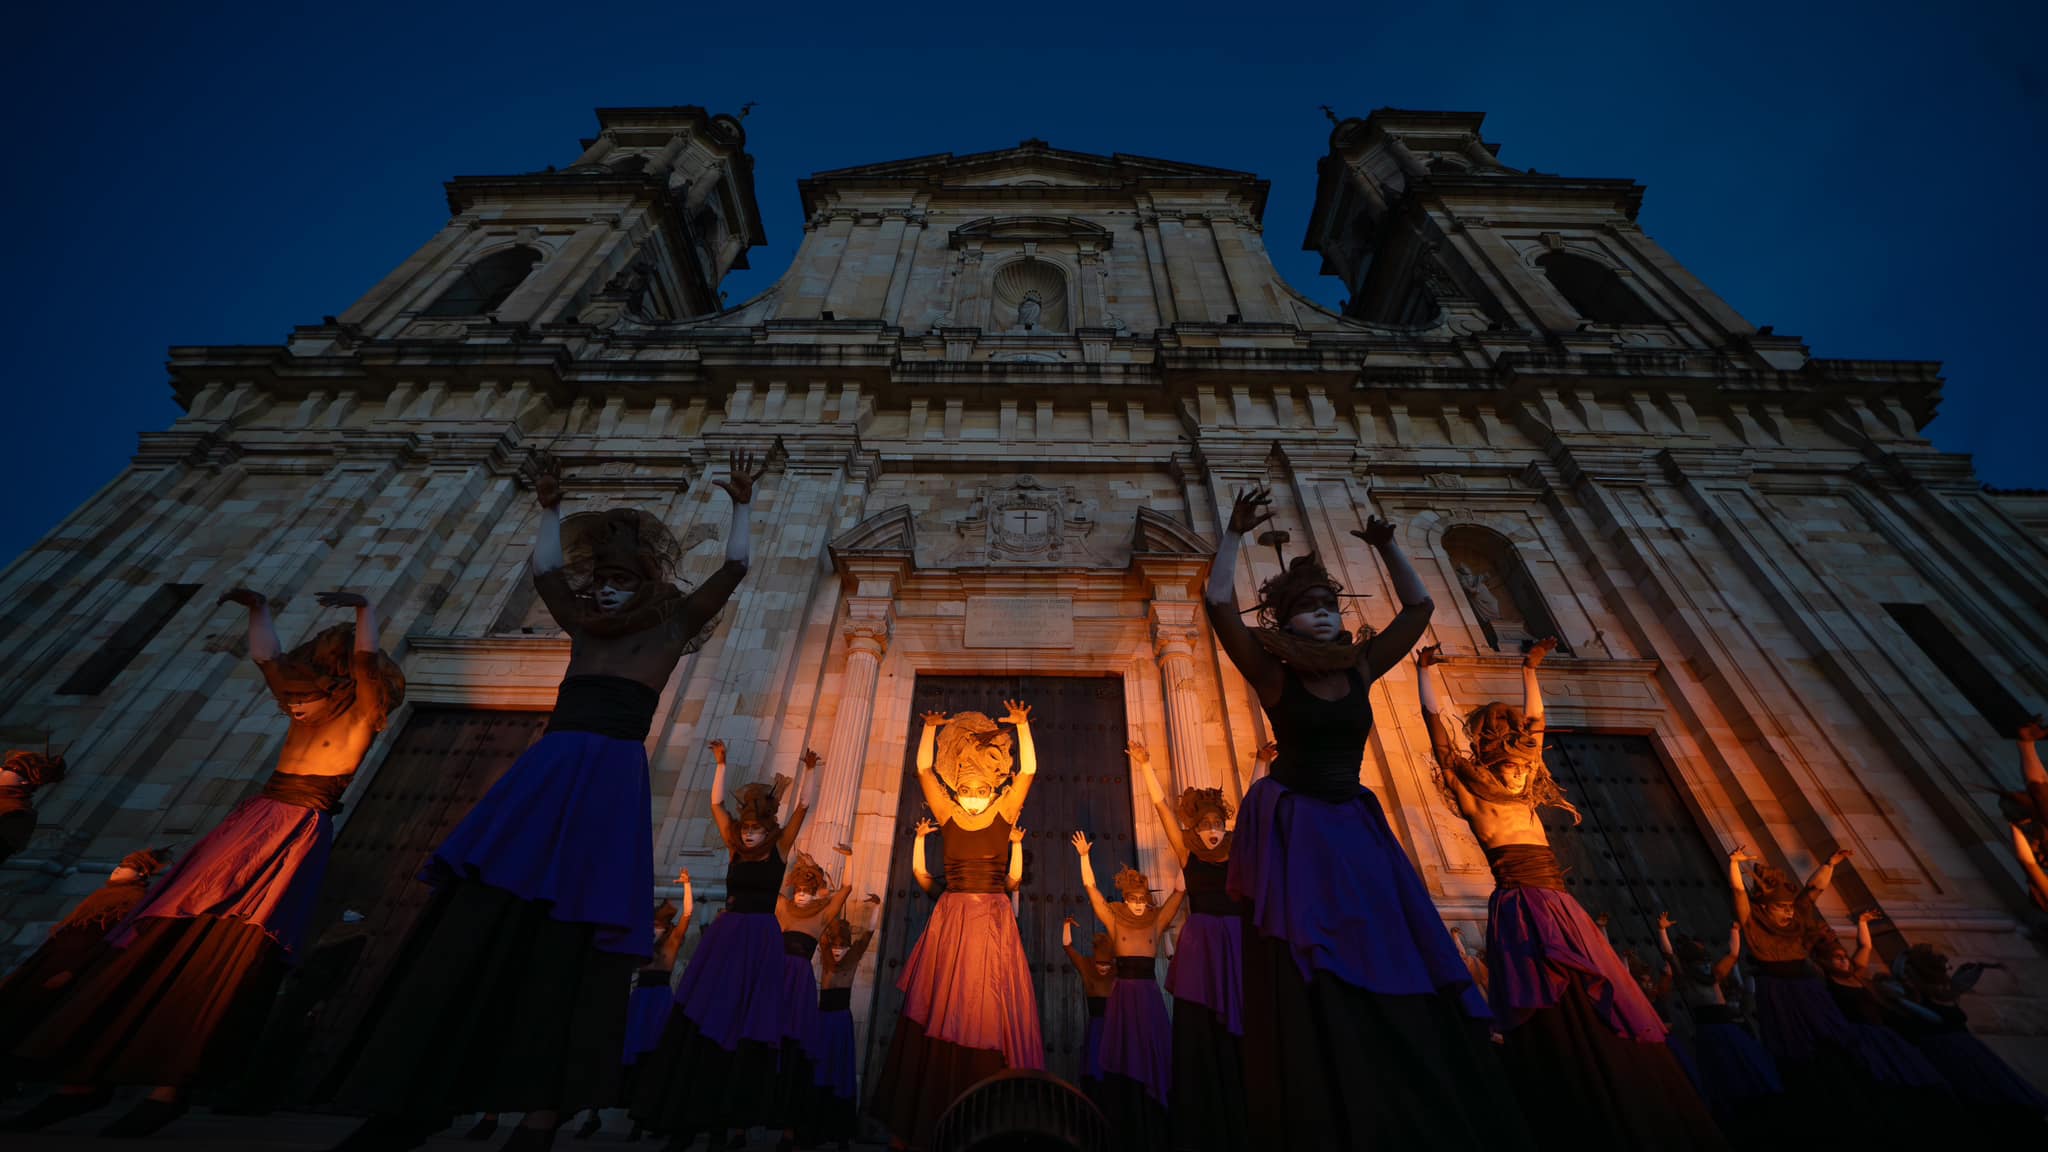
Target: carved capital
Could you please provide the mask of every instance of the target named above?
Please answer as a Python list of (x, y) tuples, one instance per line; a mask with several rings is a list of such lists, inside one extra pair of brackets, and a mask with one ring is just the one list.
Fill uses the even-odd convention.
[(1187, 600), (1152, 600), (1147, 607), (1152, 627), (1155, 656), (1163, 662), (1174, 657), (1192, 657), (1197, 635), (1197, 615), (1200, 607), (1194, 602)]
[(893, 600), (869, 597), (853, 597), (847, 601), (847, 618), (842, 627), (842, 634), (847, 644), (849, 658), (857, 653), (863, 653), (878, 659), (886, 652), (893, 623)]

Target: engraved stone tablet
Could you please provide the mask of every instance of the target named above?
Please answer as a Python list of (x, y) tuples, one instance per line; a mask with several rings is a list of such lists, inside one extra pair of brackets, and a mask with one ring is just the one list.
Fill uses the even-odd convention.
[(1021, 597), (971, 596), (966, 601), (965, 628), (965, 646), (969, 648), (1019, 649), (1024, 648), (1072, 648), (1074, 643), (1072, 600), (1064, 597)]

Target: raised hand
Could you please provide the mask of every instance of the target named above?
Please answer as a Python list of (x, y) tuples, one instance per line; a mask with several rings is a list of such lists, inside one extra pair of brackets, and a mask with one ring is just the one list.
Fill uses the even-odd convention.
[(1376, 515), (1368, 517), (1365, 529), (1352, 529), (1349, 533), (1373, 547), (1380, 548), (1392, 543), (1394, 536), (1394, 527), (1392, 523)]
[(1086, 857), (1092, 848), (1092, 843), (1084, 832), (1076, 830), (1072, 835), (1070, 841), (1079, 856)]
[(1415, 655), (1415, 661), (1419, 670), (1434, 666), (1443, 663), (1444, 659), (1441, 644), (1434, 644), (1417, 648)]
[(679, 884), (687, 885), (691, 883), (691, 877), (687, 868), (679, 869), (675, 882)]
[(316, 601), (324, 607), (360, 608), (368, 605), (367, 599), (360, 594), (343, 590), (330, 590), (317, 593)]
[(879, 905), (881, 901), (880, 895), (869, 893), (864, 896), (861, 903), (869, 905)]
[(2030, 719), (2018, 729), (2017, 737), (2021, 742), (2032, 743), (2048, 739), (2048, 723), (2038, 716)]
[(1236, 494), (1228, 522), (1228, 531), (1239, 536), (1247, 535), (1260, 524), (1273, 518), (1270, 489), (1263, 485), (1241, 490)]
[(1140, 743), (1133, 741), (1128, 743), (1126, 749), (1127, 755), (1133, 764), (1143, 767), (1149, 766), (1150, 759), (1148, 750)]
[(559, 507), (562, 495), (562, 469), (558, 460), (550, 453), (544, 450), (536, 450), (530, 458), (534, 469), (534, 487), (537, 503), (544, 509)]
[(921, 817), (915, 826), (914, 831), (917, 838), (922, 838), (936, 831), (938, 826), (928, 817)]
[(1757, 862), (1759, 858), (1749, 852), (1744, 848), (1739, 846), (1728, 853), (1728, 859), (1733, 863), (1752, 863)]
[(725, 741), (718, 739), (713, 739), (707, 745), (717, 761), (722, 764), (725, 762), (727, 749)]
[(1837, 866), (1848, 860), (1853, 854), (1853, 850), (1846, 848), (1838, 848), (1827, 858), (1827, 865), (1831, 867)]
[(1014, 844), (1021, 843), (1026, 834), (1026, 829), (1021, 826), (1014, 826), (1009, 833), (1009, 841)]
[(755, 469), (756, 458), (751, 452), (735, 451), (729, 456), (729, 477), (714, 481), (714, 485), (726, 492), (736, 505), (744, 505), (750, 503), (756, 481), (766, 472), (766, 466), (764, 461), (759, 469)]
[(812, 749), (806, 747), (800, 758), (801, 765), (807, 769), (816, 769), (821, 762), (821, 757)]
[(1554, 636), (1535, 641), (1524, 654), (1523, 662), (1525, 667), (1535, 668), (1541, 665), (1543, 661), (1558, 645), (1558, 639)]
[(1657, 928), (1660, 930), (1667, 930), (1675, 926), (1675, 922), (1667, 912), (1660, 912), (1657, 921)]
[(1005, 700), (1003, 703), (1007, 713), (999, 722), (1020, 726), (1028, 724), (1031, 713), (1031, 707), (1021, 702)]
[(1855, 921), (1860, 925), (1884, 918), (1884, 915), (1880, 909), (1873, 907), (1859, 912)]
[(1277, 742), (1269, 741), (1259, 746), (1255, 755), (1256, 761), (1260, 763), (1269, 764), (1276, 760), (1279, 754)]
[(217, 604), (234, 603), (252, 610), (266, 605), (267, 601), (263, 595), (248, 588), (239, 586), (223, 592), (217, 601)]
[(943, 726), (947, 721), (947, 714), (941, 711), (928, 711), (921, 714), (924, 727), (929, 730)]

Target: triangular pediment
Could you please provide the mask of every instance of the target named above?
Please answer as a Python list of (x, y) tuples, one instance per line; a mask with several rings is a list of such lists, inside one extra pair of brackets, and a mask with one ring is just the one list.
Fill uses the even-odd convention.
[(890, 553), (915, 554), (914, 520), (909, 505), (900, 505), (870, 516), (831, 541), (829, 548), (834, 557), (841, 555)]
[(799, 183), (808, 211), (814, 210), (813, 191), (833, 185), (880, 185), (903, 183), (952, 189), (1045, 187), (1050, 188), (1119, 188), (1156, 181), (1191, 182), (1244, 186), (1261, 212), (1267, 185), (1252, 173), (1121, 153), (1106, 156), (1054, 148), (1034, 139), (1013, 148), (963, 155), (943, 153), (818, 172)]
[(1178, 556), (1207, 559), (1213, 555), (1215, 547), (1189, 526), (1170, 516), (1147, 507), (1140, 507), (1136, 514), (1132, 550), (1134, 555), (1155, 556)]

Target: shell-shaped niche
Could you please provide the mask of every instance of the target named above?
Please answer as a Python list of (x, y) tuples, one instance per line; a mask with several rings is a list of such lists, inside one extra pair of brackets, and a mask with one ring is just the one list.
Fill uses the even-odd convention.
[(1063, 332), (1068, 330), (1066, 279), (1060, 269), (1050, 262), (1028, 257), (1002, 266), (995, 272), (992, 288), (996, 326), (1001, 331), (1026, 332), (1048, 331)]

